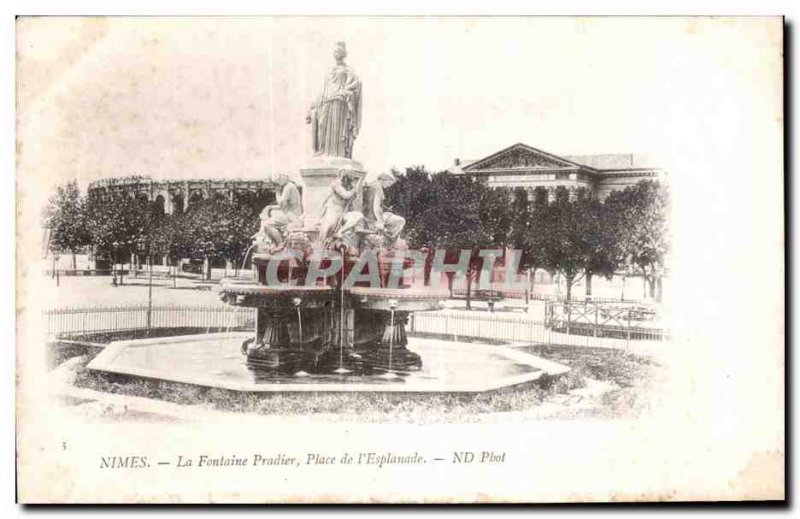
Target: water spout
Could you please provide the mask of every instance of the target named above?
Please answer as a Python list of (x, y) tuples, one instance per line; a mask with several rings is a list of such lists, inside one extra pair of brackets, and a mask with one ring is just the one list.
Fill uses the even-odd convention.
[(242, 261), (242, 265), (241, 266), (240, 271), (243, 271), (245, 267), (248, 256), (251, 251), (256, 244), (255, 242), (250, 245), (246, 251)]
[(389, 303), (390, 308), (389, 347), (389, 355), (388, 370), (379, 377), (386, 379), (393, 379), (398, 378), (398, 375), (393, 372), (393, 341), (395, 332), (394, 327), (394, 320), (395, 310), (397, 306), (397, 300), (390, 300)]
[(233, 312), (231, 313), (231, 317), (228, 322), (228, 325), (226, 329), (226, 333), (230, 333), (231, 329), (235, 326), (237, 322), (236, 319), (238, 313), (241, 309), (243, 307), (239, 306), (235, 306)]
[(303, 347), (303, 341), (302, 320), (300, 308), (301, 298), (293, 298), (293, 303), (296, 309), (298, 322), (298, 330), (300, 349), (304, 348)]
[(342, 263), (342, 267), (340, 270), (340, 283), (339, 287), (340, 293), (340, 321), (339, 340), (340, 344), (339, 353), (339, 367), (333, 373), (342, 374), (350, 373), (352, 371), (344, 368), (343, 363), (344, 337), (344, 321), (345, 317), (344, 302), (344, 255), (345, 249), (342, 248), (341, 253)]

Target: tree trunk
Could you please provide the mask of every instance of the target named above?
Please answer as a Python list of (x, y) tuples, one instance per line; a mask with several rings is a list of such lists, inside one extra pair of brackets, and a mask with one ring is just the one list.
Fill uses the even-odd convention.
[(77, 269), (76, 264), (76, 255), (75, 251), (72, 251), (72, 269), (75, 270)]
[(590, 297), (592, 296), (592, 280), (593, 274), (591, 271), (587, 270), (585, 274), (586, 284), (585, 296)]
[(662, 301), (663, 289), (662, 283), (662, 279), (660, 276), (656, 278), (656, 298), (655, 296), (656, 302), (660, 302)]
[(524, 294), (526, 307), (527, 308), (528, 303), (529, 305), (531, 286), (531, 282), (532, 278), (530, 269), (529, 268), (526, 272), (526, 281)]
[(649, 286), (649, 298), (651, 299), (655, 299), (656, 280), (655, 276), (652, 276), (648, 278), (647, 277), (647, 281)]
[(205, 257), (206, 275), (206, 280), (210, 280), (211, 278), (211, 261), (209, 257)]
[(566, 301), (571, 301), (571, 294), (572, 286), (574, 278), (574, 275), (565, 275), (566, 291)]
[(423, 271), (423, 286), (430, 286), (430, 280), (432, 265), (429, 254), (426, 254), (425, 259)]
[(466, 300), (466, 308), (467, 310), (471, 310), (471, 294), (472, 276), (472, 272), (468, 270), (467, 275)]

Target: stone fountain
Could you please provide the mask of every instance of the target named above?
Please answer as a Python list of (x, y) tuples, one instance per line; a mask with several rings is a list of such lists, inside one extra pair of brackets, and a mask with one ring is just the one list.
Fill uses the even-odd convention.
[(390, 377), (395, 372), (419, 369), (422, 362), (418, 354), (408, 350), (405, 328), (410, 312), (438, 309), (448, 291), (415, 285), (410, 260), (405, 258), (406, 242), (400, 236), (406, 219), (383, 208), (384, 190), (396, 181), (390, 172), (369, 177), (360, 163), (352, 159), (353, 144), (361, 127), (361, 83), (353, 70), (344, 62), (346, 47), (341, 41), (334, 47), (335, 64), (329, 72), (319, 98), (313, 103), (306, 121), (312, 126), (313, 156), (299, 172), (303, 185), (288, 174), (274, 176), (281, 189), (276, 205), (267, 206), (261, 214), (261, 227), (254, 239), (252, 261), (256, 277), (256, 283), (223, 282), (219, 296), (230, 305), (257, 308), (255, 334), (241, 345), (250, 368), (284, 373), (317, 372), (381, 371)]
[(312, 129), (312, 154), (297, 175), (278, 174), (273, 178), (281, 188), (276, 204), (263, 208), (260, 227), (251, 247), (255, 281), (224, 280), (219, 291), (223, 301), (236, 307), (257, 309), (253, 332), (232, 332), (114, 341), (87, 365), (88, 369), (105, 374), (252, 392), (382, 391), (387, 392), (480, 392), (562, 375), (568, 368), (508, 347), (417, 338), (410, 345), (425, 356), (410, 350), (405, 328), (412, 312), (437, 310), (449, 291), (425, 286), (423, 275), (411, 267), (427, 260), (422, 253), (412, 253), (401, 235), (406, 220), (384, 208), (384, 192), (395, 180), (391, 173), (368, 175), (360, 163), (352, 159), (352, 151), (361, 123), (361, 84), (353, 70), (344, 63), (345, 45), (339, 42), (334, 49), (335, 64), (327, 75), (322, 93), (312, 106), (307, 119)]

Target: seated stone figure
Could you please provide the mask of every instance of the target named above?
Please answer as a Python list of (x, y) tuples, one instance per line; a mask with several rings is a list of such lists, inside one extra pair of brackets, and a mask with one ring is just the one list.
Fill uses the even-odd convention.
[(356, 228), (363, 223), (364, 217), (362, 211), (362, 182), (360, 178), (354, 187), (353, 183), (354, 179), (345, 169), (339, 171), (339, 176), (330, 184), (330, 192), (324, 201), (319, 224), (319, 239), (324, 243), (336, 239), (340, 240), (346, 236), (351, 236)]
[(280, 174), (275, 177), (275, 182), (281, 187), (281, 191), (277, 198), (277, 204), (265, 207), (260, 216), (262, 224), (261, 229), (255, 237), (257, 242), (270, 243), (274, 250), (282, 248), (284, 244), (284, 240), (288, 232), (302, 225), (302, 201), (298, 186), (285, 174)]
[(406, 223), (405, 218), (388, 211), (384, 210), (383, 205), (385, 198), (385, 189), (394, 184), (396, 180), (393, 174), (389, 172), (384, 172), (377, 175), (376, 179), (368, 184), (365, 190), (364, 201), (364, 215), (367, 229), (379, 233), (385, 237), (388, 245), (394, 245)]

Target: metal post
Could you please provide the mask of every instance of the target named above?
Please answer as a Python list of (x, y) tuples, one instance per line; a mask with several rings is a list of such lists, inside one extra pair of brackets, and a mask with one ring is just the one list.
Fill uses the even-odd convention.
[(529, 268), (526, 272), (526, 279), (525, 296), (526, 314), (528, 310), (528, 306), (530, 302), (530, 296), (529, 292), (530, 290), (531, 272)]
[(148, 255), (149, 278), (148, 285), (148, 298), (147, 321), (147, 329), (150, 329), (152, 324), (152, 263), (152, 259), (151, 255)]
[(628, 310), (628, 314), (627, 335), (627, 347), (629, 348), (630, 344), (631, 334), (631, 315), (632, 313), (630, 307)]
[(571, 302), (569, 301), (565, 301), (564, 303), (567, 307), (567, 321), (566, 332), (569, 336), (570, 333), (571, 315)]
[(531, 343), (535, 343), (535, 335), (534, 331), (535, 329), (535, 324), (533, 320), (531, 320), (530, 323), (530, 339)]

